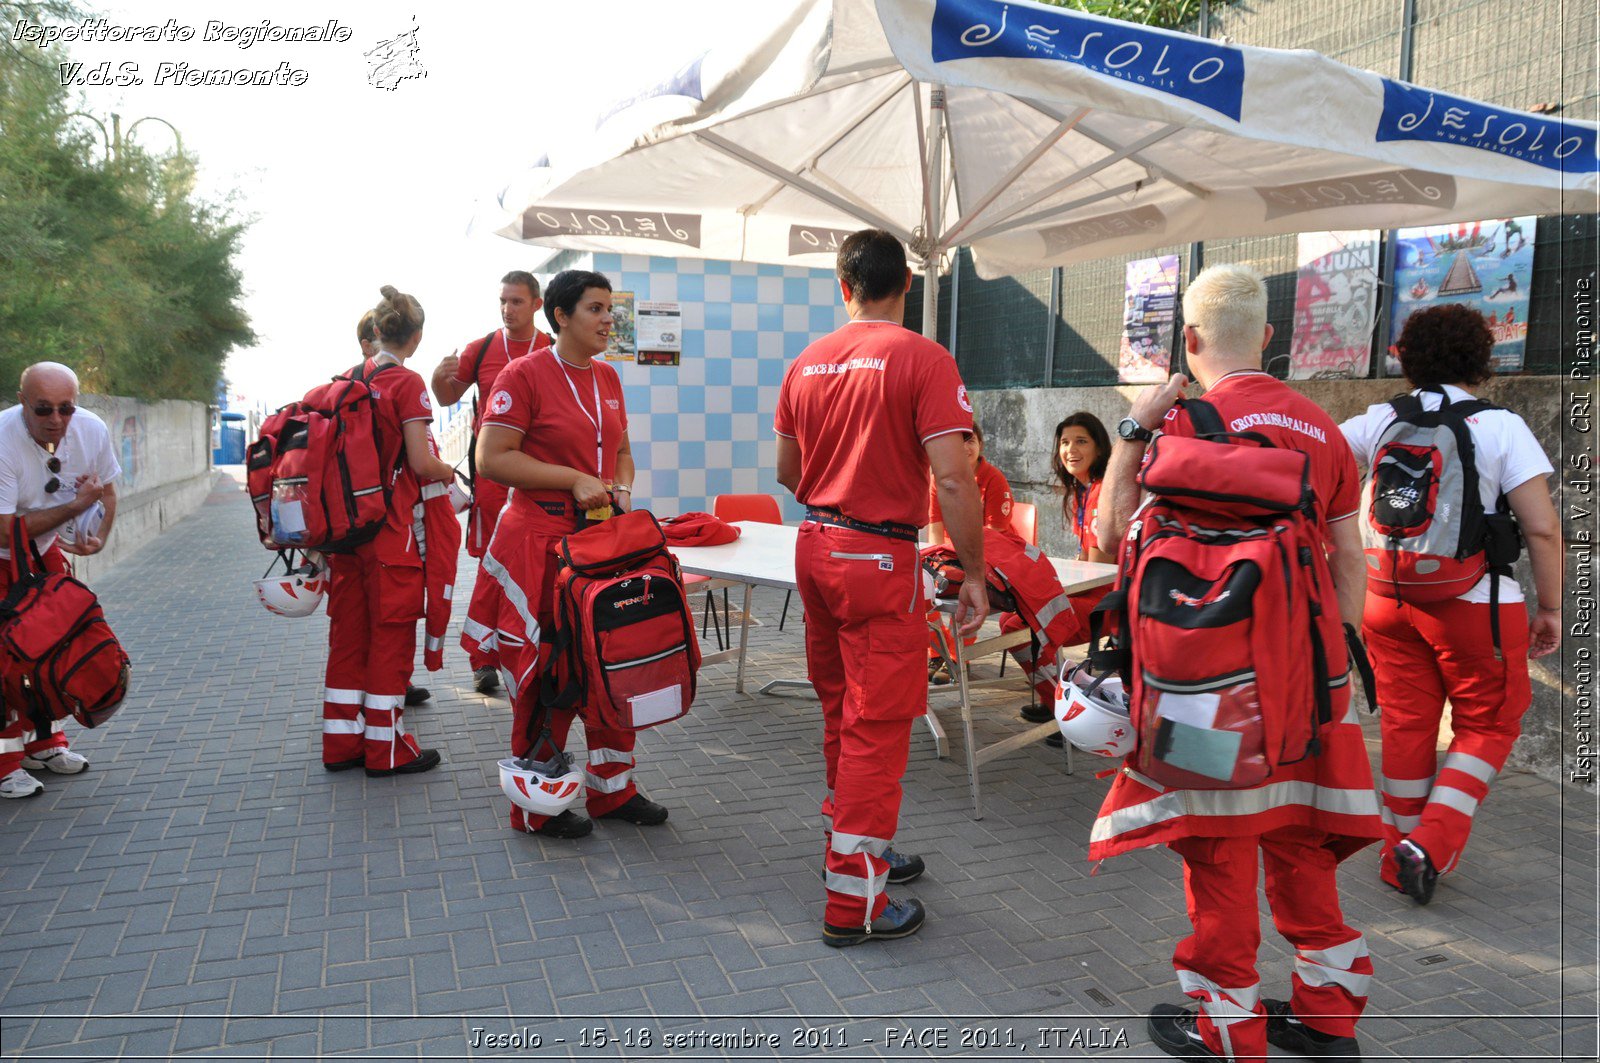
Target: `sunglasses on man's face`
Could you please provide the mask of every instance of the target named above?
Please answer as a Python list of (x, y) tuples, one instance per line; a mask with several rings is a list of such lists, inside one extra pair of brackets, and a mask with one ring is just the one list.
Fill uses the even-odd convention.
[(36, 404), (32, 406), (32, 411), (35, 416), (41, 418), (49, 417), (53, 412), (63, 417), (70, 417), (77, 411), (74, 403), (68, 402), (57, 405), (45, 404)]
[[(46, 494), (54, 494), (61, 488), (61, 481), (58, 475), (53, 475), (46, 484), (44, 488)], [(51, 455), (46, 462), (46, 469), (53, 474), (59, 474), (62, 465), (59, 457)]]

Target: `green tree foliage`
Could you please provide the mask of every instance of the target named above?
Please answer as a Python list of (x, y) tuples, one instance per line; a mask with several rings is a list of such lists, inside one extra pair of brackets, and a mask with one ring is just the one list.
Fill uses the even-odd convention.
[[(1201, 6), (1200, 0), (1042, 0), (1049, 4), (1121, 20), (1166, 28), (1178, 28), (1198, 22)], [(1212, 7), (1224, 6), (1234, 0), (1212, 0)]]
[(60, 86), (54, 65), (62, 56), (12, 41), (16, 20), (55, 25), (84, 17), (63, 1), (0, 5), (0, 395), (8, 394), (23, 366), (47, 358), (73, 366), (87, 391), (150, 398), (181, 398), (212, 402), (229, 350), (254, 343), (254, 335), (240, 303), (242, 280), (233, 260), (244, 228), (225, 208), (203, 202), (191, 195), (193, 164), (185, 155), (151, 156), (123, 140), (109, 158), (93, 124), (71, 115), (79, 104)]

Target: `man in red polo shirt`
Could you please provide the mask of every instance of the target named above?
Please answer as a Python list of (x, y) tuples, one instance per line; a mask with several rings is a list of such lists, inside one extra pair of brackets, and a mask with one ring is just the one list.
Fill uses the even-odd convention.
[[(513, 271), (503, 276), (500, 297), (502, 328), (463, 346), (464, 354), (445, 357), (435, 370), (431, 382), (434, 396), (443, 407), (457, 402), (475, 384), (480, 398), (490, 395), (496, 378), (511, 360), (552, 344), (551, 338), (536, 328), (535, 319), (542, 302), (538, 280), (527, 271)], [(508, 489), (484, 477), (475, 477), (466, 539), (469, 556), (481, 560), (492, 537), (497, 519), (508, 498)], [(470, 619), (464, 622), (461, 643), (468, 652), (474, 675), (474, 687), (480, 694), (492, 694), (499, 686), (500, 657), (492, 632)], [(500, 589), (495, 580), (486, 577), (480, 566), (468, 615), (496, 616)], [(485, 413), (482, 402), (475, 402), (473, 432), (476, 439)]]
[[(1088, 856), (1094, 861), (1149, 845), (1166, 844), (1183, 858), (1187, 909), (1195, 931), (1175, 948), (1174, 963), (1182, 990), (1200, 1001), (1199, 1011), (1158, 1004), (1149, 1017), (1149, 1035), (1165, 1052), (1186, 1060), (1264, 1061), (1268, 1044), (1310, 1056), (1357, 1058), (1355, 1024), (1366, 1003), (1373, 969), (1362, 934), (1344, 923), (1335, 878), (1338, 862), (1383, 836), (1383, 828), (1360, 726), (1351, 711), (1348, 681), (1335, 686), (1331, 722), (1319, 729), (1320, 754), (1285, 766), (1259, 786), (1234, 790), (1167, 790), (1129, 768), (1117, 774), (1093, 828)], [(1183, 298), (1185, 350), (1197, 381), (1229, 430), (1259, 432), (1276, 445), (1307, 453), (1319, 527), (1325, 532), (1333, 589), (1339, 611), (1346, 624), (1360, 624), (1367, 572), (1355, 516), (1360, 507), (1360, 479), (1352, 454), (1335, 422), (1318, 406), (1261, 370), (1261, 353), (1273, 334), (1266, 320), (1266, 290), (1259, 275), (1240, 265), (1207, 268), (1190, 285)], [(1119, 426), (1099, 507), (1099, 540), (1109, 545), (1120, 539), (1139, 501), (1137, 474), (1153, 431), (1193, 436), (1189, 413), (1175, 403), (1189, 383), (1180, 373), (1163, 386), (1145, 389)], [(1290, 999), (1263, 999), (1255, 964), (1260, 934), (1256, 889), (1262, 863), (1273, 923), (1297, 951)], [(1331, 616), (1324, 632), (1333, 677), (1345, 673), (1343, 641)]]
[[(850, 323), (806, 348), (784, 375), (776, 413), (778, 480), (808, 507), (795, 549), (797, 582), (805, 610), (808, 675), (822, 703), (826, 786), (824, 943), (836, 947), (908, 936), (920, 929), (926, 914), (917, 900), (889, 901), (886, 885), (914, 880), (925, 868), (922, 859), (890, 849), (896, 830), (912, 720), (926, 713), (924, 593), (916, 533), (927, 521), (930, 464), (950, 536), (966, 571), (983, 571), (983, 543), (977, 490), (962, 439), (973, 427), (970, 406), (954, 360), (944, 348), (901, 327), (911, 275), (899, 240), (882, 230), (864, 230), (847, 237), (838, 255), (837, 272)], [(989, 610), (983, 580), (964, 581), (954, 620), (964, 635), (977, 630)]]

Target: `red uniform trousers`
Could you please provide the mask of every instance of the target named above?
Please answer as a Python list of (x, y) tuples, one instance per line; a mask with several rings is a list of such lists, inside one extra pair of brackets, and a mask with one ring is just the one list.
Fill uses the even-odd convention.
[[(20, 768), (24, 758), (54, 748), (66, 748), (69, 744), (65, 734), (63, 720), (54, 721), (51, 734), (42, 739), (38, 738), (35, 727), (25, 714), (19, 714), (16, 719), (7, 719), (4, 728), (0, 730), (0, 779)], [(54, 574), (65, 574), (71, 571), (57, 539), (43, 555), (45, 571)], [(10, 590), (12, 579), (9, 560), (0, 560), (0, 598)]]
[[(1406, 837), (1426, 851), (1439, 873), (1449, 872), (1458, 865), (1477, 809), (1520, 734), (1522, 717), (1532, 701), (1528, 665), (1529, 621), (1524, 602), (1507, 602), (1499, 605), (1503, 660), (1494, 659), (1489, 604), (1456, 600), (1411, 606), (1369, 593), (1364, 610), (1364, 635), (1376, 676), (1381, 711), (1382, 787), (1386, 833), (1379, 870), (1384, 882), (1399, 887), (1391, 848)], [(1435, 755), (1445, 700), (1449, 699), (1454, 736), (1441, 765)]]
[(1339, 858), (1325, 831), (1293, 825), (1251, 837), (1184, 837), (1169, 844), (1183, 858), (1186, 905), (1195, 932), (1176, 945), (1173, 962), (1183, 991), (1201, 1002), (1198, 1025), (1208, 1047), (1240, 1063), (1260, 1063), (1267, 1055), (1266, 1022), (1256, 965), (1260, 937), (1257, 895), (1258, 849), (1266, 871), (1266, 894), (1276, 929), (1296, 950), (1290, 1002), (1295, 1014), (1312, 1029), (1338, 1036), (1354, 1036), (1355, 1024), (1365, 1007), (1373, 970), (1363, 936), (1343, 921), (1335, 879)]
[[(564, 750), (577, 710), (546, 710), (540, 703), (541, 674), (548, 663), (554, 626), (554, 581), (561, 565), (556, 552), (562, 537), (578, 529), (581, 524), (569, 501), (561, 504), (568, 511), (559, 517), (528, 503), (506, 510), (482, 562), (482, 582), (493, 582), (500, 589), (500, 619), (494, 633), (513, 711), (511, 750), (514, 757), (528, 756), (538, 739), (540, 718), (546, 714), (555, 750)], [(589, 757), (584, 770), (586, 810), (591, 817), (604, 815), (630, 800), (638, 791), (632, 776), (636, 735), (634, 731), (584, 725)], [(510, 825), (514, 830), (533, 832), (549, 819), (510, 804)], [(537, 756), (548, 757), (551, 750), (541, 746)]]
[(823, 705), (826, 796), (820, 808), (825, 821), (826, 924), (843, 927), (868, 924), (885, 908), (888, 865), (881, 857), (894, 838), (902, 796), (901, 780), (907, 764), (911, 721), (927, 712), (925, 608), (916, 543), (807, 521), (799, 530), (796, 555), (797, 584), (806, 612), (806, 647), (809, 678)]
[(362, 759), (366, 768), (391, 769), (408, 764), (421, 753), (416, 740), (406, 732), (403, 721), (404, 697), (413, 671), (417, 623), (423, 612), (423, 570), (413, 551), (411, 565), (381, 564), (376, 540), (359, 547), (354, 554), (329, 555), (331, 578), (327, 606), (330, 622), (323, 714), (323, 761), (329, 765)]
[(474, 483), (474, 499), (470, 509), (466, 536), (468, 556), (481, 560), (461, 638), (461, 645), (467, 650), (471, 668), (475, 671), (485, 667), (501, 669), (501, 659), (492, 628), (473, 617), (496, 617), (500, 612), (503, 593), (498, 582), (486, 573), (481, 561), (493, 536), (500, 513), (509, 496), (508, 488), (480, 475)]

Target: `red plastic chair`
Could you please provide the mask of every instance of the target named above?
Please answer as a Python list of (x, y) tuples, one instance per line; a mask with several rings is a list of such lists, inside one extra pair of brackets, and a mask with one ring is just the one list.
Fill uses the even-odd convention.
[[(715, 496), (712, 501), (713, 515), (727, 522), (746, 521), (775, 524), (783, 524), (780, 505), (777, 497), (767, 494), (733, 494)], [(787, 592), (778, 630), (783, 630), (792, 592)], [(724, 617), (728, 617), (727, 591), (724, 587)]]
[(1038, 546), (1037, 531), (1037, 506), (1030, 503), (1014, 502), (1010, 516), (1011, 529), (1027, 543), (1034, 546)]

